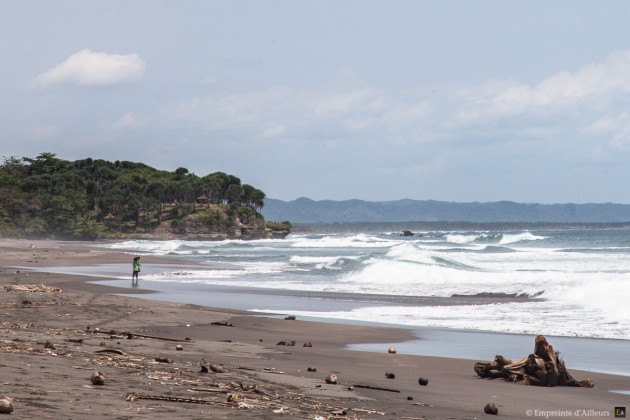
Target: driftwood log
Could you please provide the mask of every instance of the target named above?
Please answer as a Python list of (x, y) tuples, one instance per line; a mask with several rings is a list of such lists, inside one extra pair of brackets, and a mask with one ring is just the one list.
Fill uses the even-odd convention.
[(553, 387), (558, 386), (593, 387), (595, 383), (590, 379), (579, 381), (572, 377), (567, 370), (565, 365), (558, 352), (549, 344), (544, 336), (538, 335), (535, 339), (534, 353), (515, 361), (497, 354), (492, 362), (475, 362), (474, 369), (477, 375), (483, 378), (502, 378), (509, 381), (531, 385)]

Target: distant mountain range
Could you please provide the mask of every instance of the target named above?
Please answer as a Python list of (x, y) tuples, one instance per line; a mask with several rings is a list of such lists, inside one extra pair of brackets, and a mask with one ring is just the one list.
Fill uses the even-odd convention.
[(326, 200), (316, 201), (306, 198), (299, 198), (289, 202), (267, 198), (262, 213), (268, 221), (288, 221), (301, 224), (316, 223), (396, 222), (461, 222), (484, 223), (502, 222), (509, 223), (519, 222), (536, 223), (621, 223), (630, 222), (630, 205), (609, 203), (597, 204), (593, 203), (581, 204), (551, 204), (519, 203), (507, 201), (481, 203), (477, 202), (465, 203), (425, 200), (404, 199), (393, 201), (374, 202), (353, 199), (341, 201)]

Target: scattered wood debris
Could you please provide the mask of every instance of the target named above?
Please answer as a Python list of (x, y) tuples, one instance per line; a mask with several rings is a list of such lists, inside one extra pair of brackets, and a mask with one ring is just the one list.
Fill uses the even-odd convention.
[(5, 285), (4, 287), (5, 291), (9, 292), (13, 291), (28, 292), (53, 293), (59, 292), (63, 291), (60, 288), (49, 286), (42, 284), (12, 284), (10, 285)]

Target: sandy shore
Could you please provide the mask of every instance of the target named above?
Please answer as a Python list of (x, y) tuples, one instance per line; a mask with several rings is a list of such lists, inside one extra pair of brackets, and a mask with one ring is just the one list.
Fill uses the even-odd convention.
[[(53, 274), (40, 269), (44, 267), (118, 263), (129, 261), (129, 255), (93, 248), (90, 244), (41, 241), (0, 240), (0, 304), (2, 308), (0, 350), (1, 394), (14, 398), (13, 418), (67, 419), (102, 418), (128, 419), (215, 418), (260, 419), (283, 418), (318, 419), (472, 419), (485, 417), (483, 406), (493, 400), (503, 418), (614, 417), (614, 407), (630, 405), (630, 395), (611, 391), (630, 390), (630, 377), (569, 370), (577, 379), (592, 378), (596, 388), (542, 388), (477, 378), (470, 360), (390, 354), (386, 348), (374, 353), (345, 350), (345, 345), (359, 343), (398, 343), (411, 338), (408, 330), (310, 322), (255, 315), (246, 312), (118, 296), (112, 293), (129, 290), (86, 283), (91, 277)], [(93, 385), (89, 378), (95, 369), (106, 375), (104, 385)], [(173, 259), (143, 258), (144, 264), (176, 263)], [(325, 383), (330, 373), (337, 375), (338, 384)], [(430, 379), (427, 387), (417, 384), (420, 376)], [(223, 366), (225, 372), (213, 372), (211, 368)], [(385, 372), (395, 373), (395, 379), (386, 378)], [(28, 285), (40, 285), (33, 291), (28, 291)], [(16, 267), (34, 267), (36, 271)], [(296, 345), (278, 345), (294, 341)]]

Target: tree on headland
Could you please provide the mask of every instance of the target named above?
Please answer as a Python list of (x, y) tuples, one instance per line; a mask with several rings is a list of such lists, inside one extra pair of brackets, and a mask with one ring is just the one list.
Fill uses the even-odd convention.
[(154, 169), (142, 163), (123, 161), (113, 162), (89, 158), (72, 162), (61, 159), (52, 153), (42, 153), (34, 158), (5, 157), (0, 167), (0, 235), (86, 239), (128, 233), (150, 232), (167, 221), (181, 231), (192, 214), (209, 212), (194, 223), (206, 223), (206, 228), (213, 228), (212, 222), (226, 231), (245, 220), (249, 223), (265, 223), (260, 212), (266, 194), (250, 185), (242, 184), (238, 177), (221, 172), (216, 172), (200, 177), (181, 166), (172, 172)]

